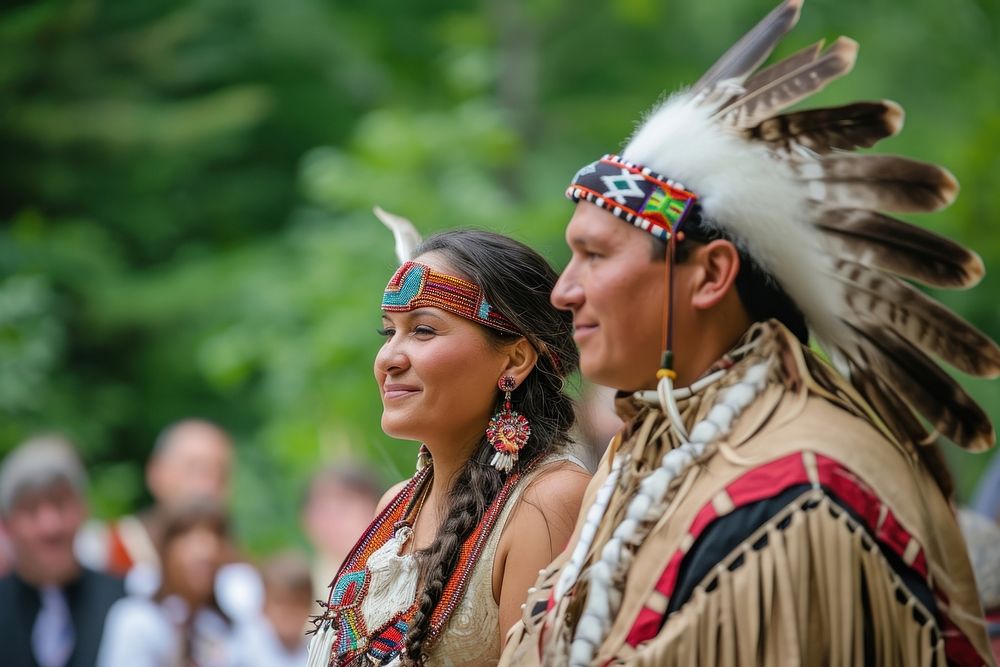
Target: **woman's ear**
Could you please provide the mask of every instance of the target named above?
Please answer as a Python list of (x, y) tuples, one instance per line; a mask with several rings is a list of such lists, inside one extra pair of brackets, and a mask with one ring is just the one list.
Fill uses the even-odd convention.
[(697, 276), (695, 285), (693, 285), (691, 303), (695, 309), (706, 310), (719, 304), (733, 290), (735, 281), (740, 269), (740, 260), (738, 250), (732, 242), (722, 239), (709, 242), (696, 250), (691, 260), (697, 262), (700, 270), (696, 272)]
[(538, 352), (524, 336), (507, 348), (506, 355), (506, 364), (500, 376), (512, 376), (519, 387), (534, 368), (538, 359)]

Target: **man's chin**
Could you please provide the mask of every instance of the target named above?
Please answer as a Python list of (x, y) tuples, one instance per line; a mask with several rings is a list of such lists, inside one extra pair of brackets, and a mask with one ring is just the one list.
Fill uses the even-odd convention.
[(57, 560), (50, 560), (42, 558), (35, 562), (34, 577), (38, 579), (38, 584), (45, 585), (61, 586), (75, 579), (79, 575), (80, 567), (75, 559), (68, 560), (61, 558)]
[(617, 369), (615, 365), (601, 355), (595, 354), (588, 354), (581, 348), (580, 367), (580, 374), (588, 381), (600, 385), (614, 388), (618, 387), (618, 381), (621, 380), (620, 373), (615, 372)]
[(656, 388), (655, 374), (651, 379), (632, 377), (627, 373), (622, 373), (621, 365), (613, 363), (609, 360), (598, 355), (589, 355), (581, 349), (580, 366), (580, 371), (583, 377), (590, 382), (614, 388), (620, 392), (631, 393), (637, 391)]

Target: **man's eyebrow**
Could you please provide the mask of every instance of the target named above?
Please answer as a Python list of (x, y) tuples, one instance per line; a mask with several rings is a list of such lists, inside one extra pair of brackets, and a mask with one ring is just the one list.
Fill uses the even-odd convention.
[(568, 240), (568, 244), (572, 247), (593, 247), (608, 248), (615, 242), (606, 235), (599, 235), (583, 233), (571, 236)]

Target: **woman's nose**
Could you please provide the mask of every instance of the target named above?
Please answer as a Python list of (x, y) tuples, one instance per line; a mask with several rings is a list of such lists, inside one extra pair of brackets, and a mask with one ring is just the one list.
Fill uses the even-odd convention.
[(377, 373), (388, 375), (394, 374), (406, 370), (409, 366), (409, 360), (403, 349), (401, 344), (397, 343), (395, 339), (390, 339), (382, 346), (376, 356), (375, 363), (375, 369)]

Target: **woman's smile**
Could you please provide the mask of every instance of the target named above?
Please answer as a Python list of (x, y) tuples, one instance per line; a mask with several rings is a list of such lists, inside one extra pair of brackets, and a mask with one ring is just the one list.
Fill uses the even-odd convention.
[(388, 401), (400, 399), (415, 395), (421, 391), (418, 387), (411, 385), (395, 383), (386, 383), (383, 387), (383, 401)]

